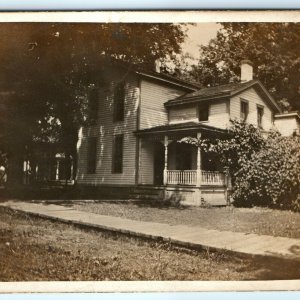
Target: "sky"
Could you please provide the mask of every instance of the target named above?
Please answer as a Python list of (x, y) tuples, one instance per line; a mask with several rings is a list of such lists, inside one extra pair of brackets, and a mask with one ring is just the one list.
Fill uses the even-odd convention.
[(199, 45), (207, 45), (210, 40), (211, 39), (215, 37), (217, 32), (221, 27), (221, 25), (216, 23), (198, 23), (195, 25), (188, 25), (188, 33), (187, 31), (188, 37), (183, 45), (183, 52), (185, 53), (187, 52), (191, 54), (194, 58), (198, 58), (199, 56)]

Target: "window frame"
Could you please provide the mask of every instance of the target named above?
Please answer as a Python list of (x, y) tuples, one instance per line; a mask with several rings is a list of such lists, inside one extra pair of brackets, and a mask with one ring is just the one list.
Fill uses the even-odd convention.
[[(262, 105), (257, 104), (257, 124), (258, 128), (263, 129), (263, 122), (264, 110), (264, 106)], [(261, 114), (258, 113), (261, 111)]]
[[(249, 114), (249, 101), (244, 99), (240, 99), (240, 120), (244, 122), (247, 122)], [(243, 112), (242, 109), (245, 104), (246, 112)], [(243, 118), (243, 114), (245, 114), (245, 115)]]
[(124, 121), (125, 109), (125, 94), (126, 96), (125, 89), (125, 82), (123, 81), (118, 83), (117, 83), (115, 87), (114, 86), (113, 99), (113, 122), (119, 122)]
[[(201, 122), (205, 122), (209, 121), (210, 109), (210, 104), (206, 101), (204, 101), (199, 103), (198, 104), (197, 108), (198, 112), (197, 110), (198, 116), (198, 121)], [(204, 119), (201, 119), (201, 113), (200, 115), (201, 107), (204, 107), (205, 109), (206, 115), (204, 116), (208, 116)]]
[(97, 156), (98, 142), (97, 137), (89, 137), (87, 140), (87, 158), (86, 173), (89, 174), (96, 174), (97, 162)]
[[(123, 172), (123, 168), (124, 148), (124, 134), (117, 134), (113, 136), (112, 145), (112, 170), (111, 168), (112, 174), (122, 174)], [(120, 142), (122, 143), (119, 145), (116, 144)]]

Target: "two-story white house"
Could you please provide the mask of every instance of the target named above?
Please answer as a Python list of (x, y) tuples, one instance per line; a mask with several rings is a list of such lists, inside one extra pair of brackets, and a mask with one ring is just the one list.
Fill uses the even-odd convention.
[(226, 205), (227, 199), (228, 179), (220, 168), (216, 158), (212, 154), (203, 153), (195, 146), (177, 142), (184, 137), (189, 136), (205, 138), (216, 138), (228, 133), (229, 119), (239, 119), (253, 124), (267, 131), (280, 122), (279, 129), (288, 134), (284, 124), (285, 120), (296, 119), (295, 123), (289, 122), (289, 132), (299, 129), (299, 118), (297, 114), (290, 116), (282, 114), (278, 105), (260, 82), (252, 79), (253, 73), (251, 63), (244, 60), (241, 65), (241, 82), (201, 89), (196, 85), (157, 72), (145, 72), (139, 69), (113, 65), (102, 77), (101, 82), (96, 82), (90, 93), (91, 112), (94, 120), (94, 125), (80, 129), (78, 144), (78, 163), (77, 184), (92, 187), (100, 194), (128, 197), (175, 199), (184, 204), (199, 205), (204, 201), (213, 205)]

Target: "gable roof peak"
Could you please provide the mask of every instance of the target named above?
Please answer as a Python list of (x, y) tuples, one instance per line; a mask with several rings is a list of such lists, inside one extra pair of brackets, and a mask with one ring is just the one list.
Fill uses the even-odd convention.
[(184, 104), (196, 102), (212, 100), (216, 100), (222, 98), (229, 98), (239, 94), (244, 91), (252, 87), (258, 89), (264, 99), (273, 107), (276, 112), (280, 112), (281, 111), (278, 105), (260, 81), (255, 79), (249, 81), (232, 83), (210, 87), (203, 88), (186, 94), (174, 99), (168, 101), (165, 104), (166, 107), (171, 106)]

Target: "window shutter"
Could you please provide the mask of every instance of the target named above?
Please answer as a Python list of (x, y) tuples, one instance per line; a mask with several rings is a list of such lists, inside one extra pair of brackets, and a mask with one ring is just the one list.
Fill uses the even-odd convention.
[(112, 172), (115, 173), (122, 173), (123, 171), (123, 138), (124, 140), (123, 134), (119, 134), (119, 135), (114, 136), (113, 143), (112, 163)]

